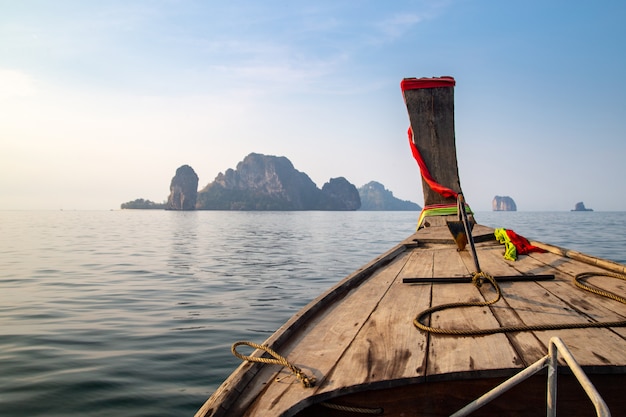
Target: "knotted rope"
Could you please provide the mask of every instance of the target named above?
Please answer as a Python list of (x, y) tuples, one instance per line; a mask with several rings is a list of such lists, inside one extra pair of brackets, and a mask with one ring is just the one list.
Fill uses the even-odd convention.
[[(626, 320), (607, 322), (593, 322), (530, 325), (508, 326), (486, 329), (451, 329), (437, 328), (426, 325), (422, 320), (435, 312), (449, 309), (465, 307), (482, 307), (491, 305), (499, 301), (502, 296), (501, 290), (498, 284), (494, 278), (488, 274), (481, 272), (473, 275), (472, 281), (476, 287), (480, 287), (485, 280), (489, 282), (494, 288), (497, 294), (495, 298), (489, 301), (477, 302), (461, 302), (444, 304), (427, 309), (418, 314), (412, 323), (420, 330), (431, 333), (443, 335), (470, 336), (488, 335), (498, 333), (570, 329), (585, 328), (626, 327)], [(592, 287), (582, 282), (583, 280), (592, 276), (605, 276), (619, 279), (626, 280), (626, 276), (619, 274), (604, 272), (584, 272), (576, 275), (574, 279), (574, 284), (578, 287), (586, 291), (626, 304), (626, 298), (620, 296), (608, 291)]]
[[(300, 380), (305, 388), (310, 388), (315, 386), (316, 380), (314, 377), (307, 377), (299, 367), (292, 364), (284, 357), (266, 345), (259, 345), (255, 343), (247, 341), (238, 341), (232, 345), (231, 350), (234, 356), (242, 360), (252, 362), (281, 365), (290, 369), (295, 376)], [(382, 408), (372, 408), (349, 406), (325, 402), (319, 404), (328, 408), (343, 411), (364, 414), (371, 414), (375, 415), (384, 413)], [(237, 350), (237, 346), (245, 345), (255, 349), (265, 351), (274, 358), (256, 357), (240, 354)]]
[[(291, 370), (291, 371), (302, 383), (305, 388), (309, 388), (314, 386), (316, 381), (315, 377), (309, 377), (303, 373), (303, 371), (298, 367), (290, 363), (287, 359), (276, 352), (272, 349), (265, 345), (259, 345), (255, 343), (247, 341), (238, 341), (232, 345), (231, 350), (234, 356), (242, 360), (252, 362), (281, 365)], [(240, 345), (245, 345), (255, 349), (263, 350), (272, 356), (274, 358), (258, 357), (249, 356), (240, 354), (236, 349)]]

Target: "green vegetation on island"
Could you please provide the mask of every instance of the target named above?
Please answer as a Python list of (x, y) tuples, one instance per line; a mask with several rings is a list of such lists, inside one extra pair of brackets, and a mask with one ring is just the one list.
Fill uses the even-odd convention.
[(156, 203), (152, 201), (143, 199), (144, 198), (139, 198), (135, 200), (121, 204), (121, 209), (165, 209), (166, 205), (165, 203)]

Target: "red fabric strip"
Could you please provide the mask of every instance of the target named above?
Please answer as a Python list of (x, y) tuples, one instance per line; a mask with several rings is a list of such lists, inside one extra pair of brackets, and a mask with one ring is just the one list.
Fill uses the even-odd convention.
[(517, 255), (523, 255), (532, 252), (546, 253), (546, 250), (533, 245), (524, 237), (520, 235), (509, 229), (505, 229), (506, 232), (511, 241), (514, 245), (517, 251)]
[(443, 77), (425, 78), (406, 78), (401, 81), (401, 87), (402, 91), (420, 89), (426, 88), (447, 87), (455, 87), (455, 81), (453, 77), (447, 76), (441, 76)]
[(411, 149), (412, 153), (420, 168), (421, 175), (427, 183), (431, 189), (444, 197), (449, 198), (457, 198), (458, 193), (436, 182), (432, 177), (429, 172), (427, 167), (420, 154), (413, 140), (413, 132), (411, 127), (409, 127), (408, 132), (408, 136)]

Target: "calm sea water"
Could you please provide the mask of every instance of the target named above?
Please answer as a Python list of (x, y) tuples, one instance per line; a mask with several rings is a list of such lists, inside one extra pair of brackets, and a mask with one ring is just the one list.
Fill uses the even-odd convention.
[[(237, 340), (263, 341), (296, 311), (340, 279), (414, 232), (418, 212), (185, 212), (117, 211), (0, 212), (0, 416), (191, 416), (240, 361), (230, 354), (230, 345)], [(478, 221), (485, 225), (510, 228), (527, 237), (626, 263), (626, 213), (589, 212), (575, 213), (484, 212), (475, 214)]]

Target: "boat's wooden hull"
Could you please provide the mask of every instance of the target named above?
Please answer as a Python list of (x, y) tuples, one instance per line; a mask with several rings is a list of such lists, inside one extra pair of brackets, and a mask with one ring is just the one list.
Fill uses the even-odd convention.
[[(626, 327), (512, 332), (473, 337), (432, 335), (415, 329), (413, 319), (424, 309), (445, 303), (492, 299), (495, 293), (488, 284), (478, 288), (470, 283), (403, 283), (404, 278), (417, 277), (452, 278), (470, 275), (474, 264), (469, 251), (458, 251), (450, 234), (442, 225), (419, 230), (399, 245), (353, 274), (313, 302), (275, 333), (266, 343), (319, 381), (314, 388), (306, 388), (285, 368), (275, 365), (244, 363), (206, 404), (196, 416), (290, 416), (315, 412), (310, 408), (320, 402), (353, 402), (385, 408), (385, 415), (446, 415), (493, 387), (498, 378), (512, 375), (546, 355), (549, 338), (557, 335), (565, 342), (581, 365), (597, 378), (613, 406), (624, 411), (623, 397), (612, 387), (614, 382), (626, 382)], [(581, 291), (572, 284), (574, 275), (586, 271), (605, 271), (603, 267), (624, 272), (624, 266), (547, 245), (541, 245), (552, 251), (524, 256), (514, 262), (503, 260), (503, 246), (491, 238), (493, 229), (476, 226), (474, 232), (477, 252), (484, 270), (495, 276), (554, 274), (556, 279), (549, 281), (521, 281), (500, 283), (504, 298), (492, 306), (433, 313), (430, 323), (433, 327), (467, 329), (479, 329), (505, 326), (625, 320), (626, 305)], [(537, 377), (516, 391), (545, 402), (545, 379)], [(600, 281), (602, 287), (617, 293), (624, 293), (625, 281), (607, 279)], [(508, 407), (512, 410), (531, 404), (526, 400), (517, 406), (500, 399), (493, 407)], [(562, 394), (558, 401), (562, 404), (570, 394)], [(568, 258), (567, 254), (589, 262)], [(581, 395), (580, 403), (590, 401)]]
[[(366, 415), (366, 409), (373, 413), (377, 410), (383, 410), (381, 415), (389, 417), (447, 417), (503, 381), (505, 378), (487, 378), (462, 380), (457, 378), (445, 381), (425, 382), (392, 388), (360, 392), (332, 399), (327, 403), (355, 408), (353, 411), (331, 409), (326, 405), (314, 405), (296, 414), (297, 417), (340, 417)], [(487, 417), (533, 417), (546, 415), (546, 386), (547, 378), (544, 372), (529, 379), (478, 410), (472, 415)], [(593, 405), (573, 376), (569, 373), (558, 376), (557, 414), (567, 416), (596, 416)], [(623, 388), (626, 377), (622, 374), (589, 375), (597, 390), (602, 393), (613, 416), (626, 415), (626, 398), (623, 394)]]

